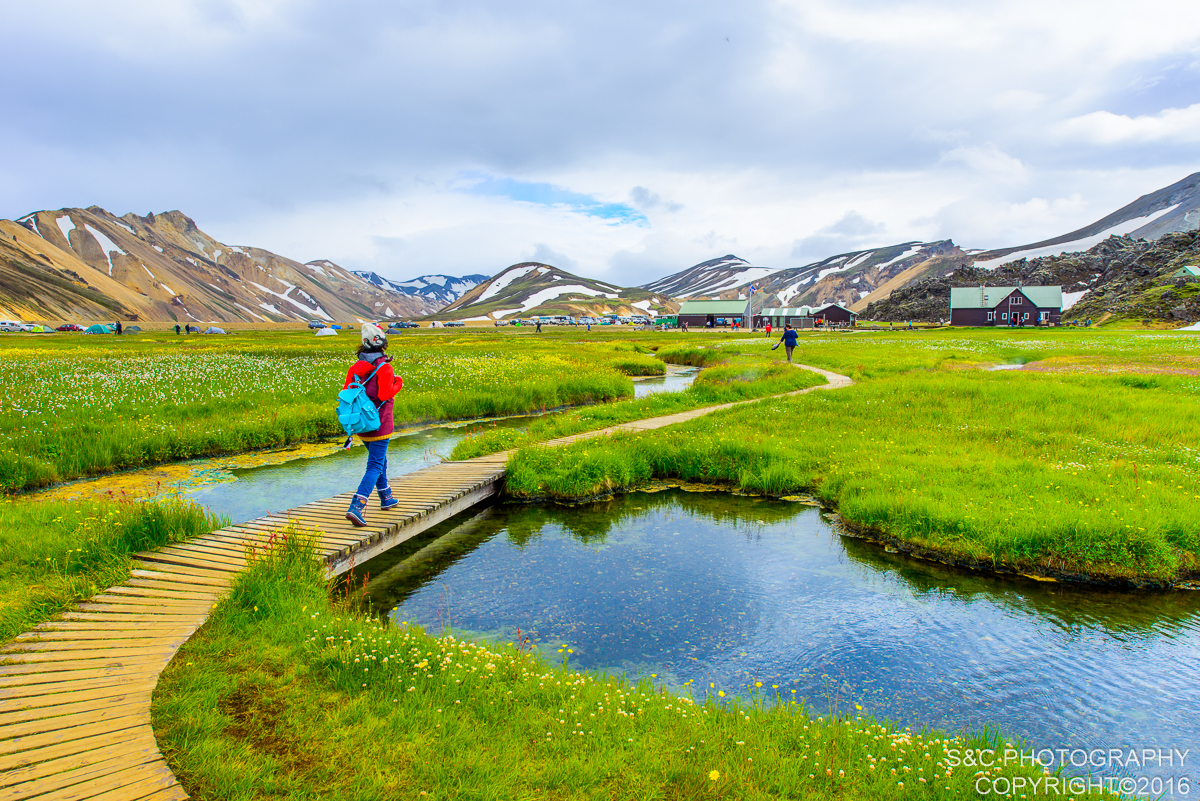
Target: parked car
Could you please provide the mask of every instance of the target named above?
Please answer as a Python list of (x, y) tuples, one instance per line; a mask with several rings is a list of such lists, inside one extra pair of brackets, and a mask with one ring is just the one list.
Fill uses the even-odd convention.
[(446, 321), (444, 325), (447, 327), (465, 327), (465, 323), (461, 321)]
[(321, 329), (326, 327), (326, 323), (322, 321), (318, 320), (310, 320), (308, 323), (308, 329)]
[(506, 320), (494, 320), (494, 326), (506, 326), (510, 323)]
[(0, 320), (0, 332), (7, 332), (11, 333), (20, 332), (23, 330), (24, 323), (20, 321)]
[(415, 329), (420, 327), (418, 323), (411, 321), (402, 321), (394, 325), (395, 327), (403, 329)]
[(83, 332), (83, 327), (77, 324), (63, 324), (56, 328), (56, 331), (61, 332)]

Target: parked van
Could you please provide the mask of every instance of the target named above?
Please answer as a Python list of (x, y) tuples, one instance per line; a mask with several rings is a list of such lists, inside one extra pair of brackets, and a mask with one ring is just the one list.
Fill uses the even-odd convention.
[(23, 331), (25, 324), (21, 321), (0, 320), (0, 332), (7, 332), (11, 333)]

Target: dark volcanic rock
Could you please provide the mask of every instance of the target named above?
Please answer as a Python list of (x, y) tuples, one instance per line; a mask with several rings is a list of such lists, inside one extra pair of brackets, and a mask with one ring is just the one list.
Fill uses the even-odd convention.
[(894, 291), (890, 298), (870, 304), (861, 315), (862, 320), (904, 320), (932, 321), (948, 318), (951, 287), (1038, 285), (1061, 285), (1065, 294), (1087, 291), (1064, 315), (1064, 319), (1111, 316), (1187, 323), (1200, 320), (1200, 279), (1170, 277), (1183, 266), (1200, 264), (1200, 231), (1167, 233), (1155, 241), (1113, 236), (1086, 251), (1006, 263), (993, 270), (965, 266), (948, 276), (927, 279)]

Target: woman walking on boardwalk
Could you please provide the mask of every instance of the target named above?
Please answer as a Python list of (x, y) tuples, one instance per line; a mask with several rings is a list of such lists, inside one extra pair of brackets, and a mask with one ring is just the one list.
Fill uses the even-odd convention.
[(373, 488), (377, 490), (382, 510), (390, 509), (400, 503), (393, 497), (388, 481), (386, 456), (390, 437), (394, 431), (393, 416), (393, 398), (403, 387), (402, 378), (394, 373), (390, 357), (385, 354), (388, 344), (387, 337), (380, 328), (370, 323), (364, 323), (362, 327), (362, 343), (358, 351), (358, 359), (348, 371), (343, 389), (350, 387), (356, 377), (364, 384), (367, 395), (378, 408), (380, 425), (377, 430), (358, 434), (367, 449), (367, 462), (365, 472), (345, 516), (356, 526), (367, 526), (364, 514), (365, 505)]

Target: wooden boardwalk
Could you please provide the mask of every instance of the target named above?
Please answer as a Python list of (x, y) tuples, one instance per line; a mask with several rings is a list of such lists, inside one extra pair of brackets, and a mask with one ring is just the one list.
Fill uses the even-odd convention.
[[(319, 547), (330, 575), (338, 575), (498, 493), (509, 454), (503, 453), (460, 462), (446, 462), (390, 480), (400, 505), (386, 512), (368, 506), (368, 527), (355, 529), (344, 517), (350, 492), (140, 555), (128, 582), (109, 589), (0, 648), (0, 801), (36, 798), (106, 801), (186, 799), (187, 795), (158, 751), (150, 720), (151, 696), (159, 675), (182, 644), (197, 630), (245, 562), (246, 548), (264, 545), (283, 525), (294, 524), (320, 531)], [(622, 431), (652, 430), (740, 404), (731, 403), (630, 423), (547, 442), (548, 447)], [(853, 382), (845, 377), (807, 366), (830, 383), (789, 394), (846, 386)]]

